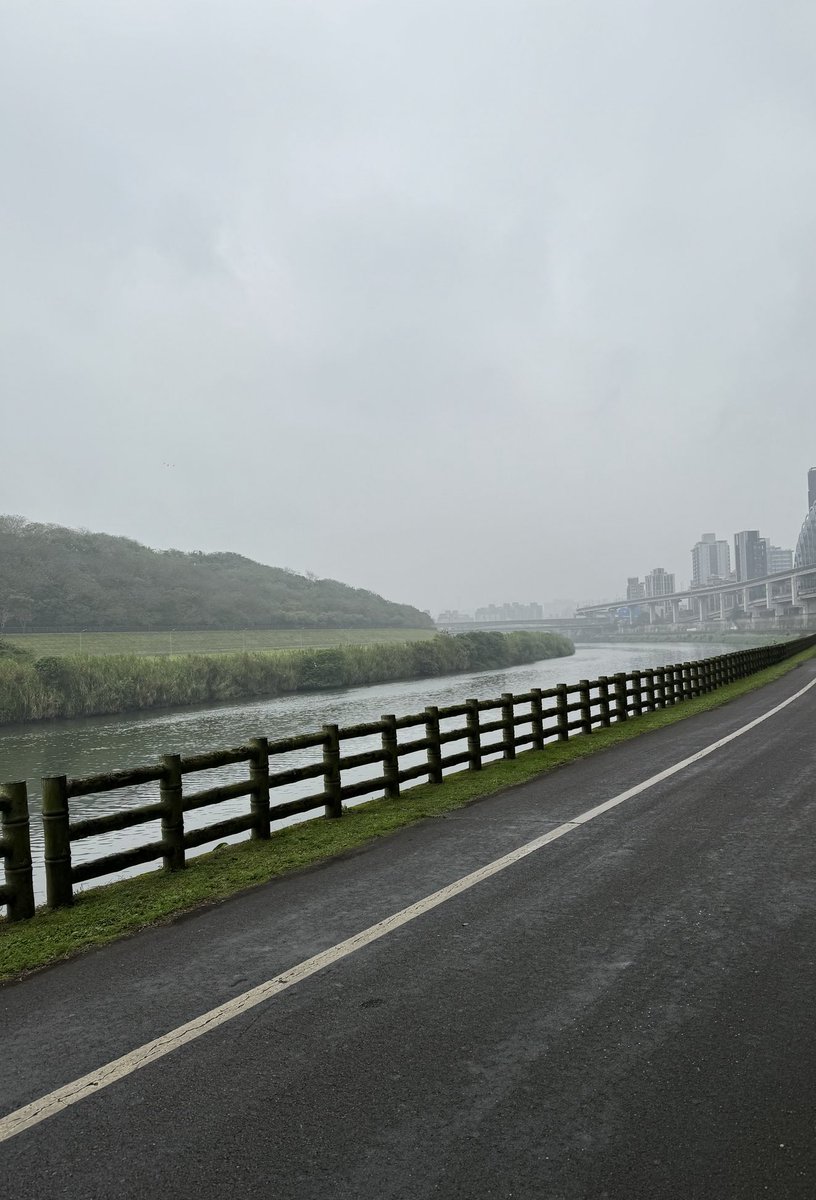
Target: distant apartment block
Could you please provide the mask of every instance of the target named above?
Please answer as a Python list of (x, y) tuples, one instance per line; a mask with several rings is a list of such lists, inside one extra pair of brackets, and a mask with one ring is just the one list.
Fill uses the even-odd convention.
[(646, 598), (652, 598), (672, 594), (675, 590), (675, 574), (666, 572), (662, 567), (655, 567), (645, 578), (644, 584)]
[(644, 599), (646, 595), (645, 584), (637, 577), (628, 577), (627, 584), (626, 597), (628, 601), (636, 601)]
[(769, 539), (763, 539), (766, 543), (766, 555), (767, 573), (772, 574), (793, 569), (793, 550), (771, 545)]
[(476, 609), (475, 618), (477, 622), (501, 622), (539, 620), (543, 620), (543, 610), (541, 604), (533, 602), (525, 604), (515, 602), (499, 605), (491, 605)]
[(737, 582), (743, 582), (762, 577), (768, 573), (767, 556), (767, 539), (761, 538), (758, 530), (745, 530), (735, 534), (734, 540), (735, 546), (735, 562)]
[(692, 548), (692, 587), (702, 587), (714, 581), (726, 581), (730, 574), (730, 548), (727, 541), (717, 539), (715, 533), (704, 533), (699, 542)]
[(458, 610), (445, 610), (439, 613), (437, 620), (437, 624), (453, 624), (466, 622), (470, 622), (472, 618), (470, 614), (461, 612)]

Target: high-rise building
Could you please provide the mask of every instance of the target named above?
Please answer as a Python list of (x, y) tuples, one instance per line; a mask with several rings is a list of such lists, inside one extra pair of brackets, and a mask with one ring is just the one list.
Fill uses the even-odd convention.
[(692, 550), (692, 587), (704, 586), (713, 580), (726, 580), (730, 573), (730, 549), (726, 540), (717, 540), (715, 533), (704, 533), (701, 539)]
[(808, 473), (808, 510), (810, 511), (816, 504), (816, 467), (812, 467)]
[(627, 580), (627, 589), (626, 598), (630, 601), (635, 601), (644, 599), (646, 594), (644, 583), (637, 577), (629, 577)]
[(792, 569), (793, 565), (793, 551), (789, 549), (784, 549), (771, 544), (768, 538), (766, 557), (768, 574), (772, 574), (785, 571)]
[(737, 581), (742, 582), (756, 578), (760, 578), (767, 574), (767, 540), (760, 537), (758, 530), (746, 530), (735, 534), (735, 562)]
[(675, 591), (675, 577), (673, 573), (668, 573), (661, 567), (657, 567), (645, 577), (645, 591), (647, 599), (671, 594)]

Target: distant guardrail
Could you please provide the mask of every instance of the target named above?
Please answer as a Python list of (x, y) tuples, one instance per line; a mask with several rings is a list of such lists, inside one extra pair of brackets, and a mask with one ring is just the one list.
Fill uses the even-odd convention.
[[(246, 831), (254, 839), (269, 840), (273, 821), (323, 808), (328, 819), (342, 818), (345, 801), (378, 794), (398, 802), (404, 784), (425, 780), (441, 785), (445, 770), (460, 766), (478, 772), (486, 758), (514, 759), (519, 748), (542, 749), (548, 742), (561, 741), (709, 693), (816, 645), (816, 635), (811, 636), (698, 660), (608, 676), (485, 700), (470, 699), (448, 707), (427, 707), (423, 712), (345, 727), (325, 725), (318, 731), (275, 741), (260, 737), (238, 747), (189, 756), (165, 755), (155, 764), (82, 778), (49, 777), (42, 780), (42, 809), (47, 905), (51, 910), (72, 904), (74, 885), (159, 859), (170, 873), (185, 868), (186, 850)], [(0, 886), (0, 900), (12, 922), (35, 913), (26, 782), (0, 784), (0, 846), (5, 868), (5, 886)], [(159, 801), (131, 809), (78, 820), (71, 819), (70, 800), (147, 783), (159, 783)], [(158, 821), (162, 832), (159, 840), (74, 865), (71, 846), (86, 838)], [(186, 831), (185, 813), (247, 796), (248, 812)], [(185, 790), (198, 773), (236, 764), (247, 764), (246, 778), (212, 787)], [(320, 792), (275, 804), (271, 802), (276, 787), (320, 778)], [(321, 761), (289, 769), (269, 770), (276, 757), (309, 748), (321, 748)], [(378, 749), (354, 752), (348, 744), (373, 735), (381, 737)], [(343, 772), (371, 766), (378, 772), (355, 782), (343, 782)], [(419, 764), (401, 766), (402, 758), (423, 753)], [(419, 729), (422, 735), (400, 740), (400, 733)], [(446, 746), (464, 742), (466, 749), (445, 753)], [(442, 728), (442, 723), (464, 719), (464, 725)]]

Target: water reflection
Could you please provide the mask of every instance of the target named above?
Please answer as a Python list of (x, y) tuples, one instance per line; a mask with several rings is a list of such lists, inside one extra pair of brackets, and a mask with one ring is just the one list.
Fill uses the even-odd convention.
[[(42, 776), (64, 774), (76, 777), (152, 763), (165, 753), (189, 754), (243, 744), (257, 735), (274, 740), (318, 729), (322, 724), (352, 725), (380, 719), (381, 715), (419, 712), (428, 705), (449, 706), (468, 698), (497, 698), (503, 691), (521, 693), (542, 687), (723, 653), (733, 647), (700, 643), (630, 644), (579, 645), (574, 656), (501, 670), (410, 681), (180, 711), (35, 723), (0, 731), (0, 780), (28, 779), (32, 824), (32, 851), (35, 862), (35, 885), (39, 899), (45, 894), (42, 876), (42, 827), (39, 818), (39, 781)], [(156, 801), (159, 785), (149, 784), (71, 801), (72, 820)], [(146, 825), (80, 841), (73, 846), (74, 863), (159, 839), (158, 822)], [(194, 829), (249, 810), (247, 797), (186, 814), (185, 828)], [(185, 777), (185, 793), (247, 777), (246, 763)], [(307, 749), (276, 757), (270, 769), (276, 771), (320, 761), (320, 749)], [(273, 792), (274, 803), (320, 792), (320, 778), (282, 787)], [(380, 764), (343, 772), (343, 784), (382, 774)], [(343, 748), (344, 754), (362, 752), (379, 746), (379, 737), (361, 738)], [(422, 727), (401, 731), (400, 741), (407, 741), (423, 735)], [(422, 761), (421, 753), (401, 758), (401, 768)], [(454, 741), (446, 745), (445, 754), (456, 754), (465, 744)], [(459, 718), (442, 724), (443, 731), (464, 723)], [(314, 814), (280, 821), (285, 825)]]

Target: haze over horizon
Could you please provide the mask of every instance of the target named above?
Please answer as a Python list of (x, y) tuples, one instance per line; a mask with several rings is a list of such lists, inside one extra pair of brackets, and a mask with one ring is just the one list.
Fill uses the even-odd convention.
[(8, 0), (0, 17), (0, 144), (7, 175), (0, 202), (2, 441), (0, 512), (127, 536), (157, 548), (224, 550), (342, 581), (429, 610), (570, 595), (582, 601), (622, 594), (627, 576), (662, 566), (688, 580), (691, 548), (705, 530), (732, 541), (736, 529), (757, 528), (777, 545), (793, 547), (806, 511), (806, 472), (816, 461), (816, 284), (816, 88), (816, 7), (793, 0), (781, 10), (756, 0), (484, 2), (480, 0), (237, 0), (228, 8), (211, 0), (77, 0), (70, 6)]

